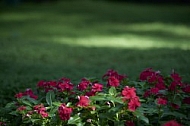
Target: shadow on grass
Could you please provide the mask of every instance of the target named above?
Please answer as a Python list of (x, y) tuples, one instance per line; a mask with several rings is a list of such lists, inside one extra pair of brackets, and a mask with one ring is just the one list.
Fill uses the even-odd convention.
[(165, 48), (154, 48), (142, 50), (129, 48), (123, 48), (89, 47), (75, 46), (55, 43), (35, 41), (28, 41), (20, 44), (16, 43), (10, 43), (10, 45), (6, 45), (6, 51), (0, 52), (0, 71), (1, 69), (0, 77), (1, 89), (0, 94), (2, 105), (11, 100), (16, 92), (20, 91), (26, 88), (34, 88), (39, 80), (49, 80), (58, 79), (64, 76), (70, 78), (74, 84), (78, 83), (82, 77), (96, 77), (100, 78), (108, 69), (114, 69), (122, 73), (127, 74), (129, 78), (133, 79), (137, 79), (139, 74), (144, 68), (151, 67), (156, 70), (160, 70), (164, 74), (170, 74), (171, 70), (174, 69), (182, 75), (185, 81), (189, 81), (190, 73), (189, 75), (190, 54), (190, 50), (182, 50), (178, 48), (173, 49)]

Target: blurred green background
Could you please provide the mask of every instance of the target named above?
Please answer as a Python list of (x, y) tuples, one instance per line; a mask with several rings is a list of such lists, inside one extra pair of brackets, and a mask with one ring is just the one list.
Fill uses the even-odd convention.
[(186, 4), (161, 3), (157, 4), (149, 3), (138, 3), (111, 1), (106, 1), (75, 0), (57, 1), (52, 2), (48, 1), (34, 2), (26, 2), (16, 1), (14, 4), (9, 1), (1, 1), (0, 8), (0, 86), (0, 108), (14, 98), (14, 94), (27, 88), (34, 88), (39, 80), (49, 80), (58, 79), (64, 76), (70, 78), (73, 83), (77, 84), (82, 77), (96, 77), (100, 78), (108, 69), (114, 69), (121, 73), (125, 73), (131, 79), (137, 79), (141, 71), (147, 67), (151, 67), (156, 70), (160, 70), (162, 74), (166, 75), (170, 74), (173, 69), (181, 75), (186, 83), (190, 81), (190, 5)]

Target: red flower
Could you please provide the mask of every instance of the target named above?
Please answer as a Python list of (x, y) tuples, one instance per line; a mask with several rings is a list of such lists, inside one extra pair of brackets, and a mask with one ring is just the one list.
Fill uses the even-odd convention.
[(71, 91), (73, 88), (74, 87), (73, 84), (67, 83), (62, 82), (64, 83), (59, 83), (58, 86), (61, 92), (62, 91)]
[(79, 103), (78, 101), (77, 106), (79, 106), (84, 107), (89, 106), (90, 101), (88, 96), (79, 96)]
[(40, 105), (36, 105), (32, 108), (34, 108), (34, 112), (38, 113), (39, 114), (44, 118), (48, 117), (48, 112), (47, 114), (46, 109), (43, 104), (38, 104)]
[(135, 93), (136, 89), (133, 87), (131, 88), (127, 86), (122, 90), (121, 94), (122, 92), (122, 96), (124, 96), (124, 99), (129, 99), (137, 97), (136, 96), (136, 91)]
[(126, 75), (121, 75), (117, 73), (119, 72), (112, 70), (108, 70), (106, 74), (102, 76), (104, 77), (101, 78), (110, 77), (112, 76), (118, 79), (120, 81), (127, 77)]
[(29, 96), (30, 98), (37, 99), (39, 97), (35, 95), (34, 95), (33, 91), (31, 89), (27, 89), (25, 92), (21, 92), (15, 95), (16, 98), (22, 98), (24, 96)]
[(137, 97), (130, 99), (130, 101), (128, 103), (128, 109), (131, 111), (135, 111), (137, 107), (139, 107), (141, 105), (139, 99), (139, 97)]
[(18, 111), (22, 111), (26, 110), (26, 106), (19, 106), (21, 107), (17, 108)]
[(167, 104), (167, 100), (164, 98), (157, 98), (156, 101), (157, 99), (157, 104), (162, 105), (166, 105)]
[(151, 95), (150, 91), (148, 90), (144, 93), (143, 97), (145, 97), (145, 98)]
[(132, 121), (126, 121), (125, 124), (127, 126), (135, 126), (134, 122)]
[(183, 99), (183, 103), (188, 104), (190, 104), (190, 97), (187, 97)]
[(152, 73), (151, 76), (148, 77), (148, 81), (149, 83), (153, 83), (157, 82), (157, 74), (156, 73)]
[(166, 87), (164, 83), (163, 82), (159, 83), (160, 82), (156, 83), (155, 87), (159, 89), (160, 90), (164, 90)]
[(112, 76), (108, 78), (108, 82), (107, 85), (109, 86), (118, 87), (120, 83), (118, 79), (116, 77)]
[(181, 124), (180, 124), (174, 120), (170, 120), (172, 121), (169, 121), (162, 125), (163, 126), (181, 126)]
[(35, 95), (34, 95), (33, 91), (31, 89), (27, 89), (24, 93), (24, 95), (30, 96), (30, 98), (37, 99), (39, 97)]
[(14, 96), (17, 98), (21, 98), (25, 95), (21, 92), (18, 93)]
[(86, 91), (85, 96), (95, 96), (96, 92), (92, 91), (88, 91), (90, 92), (87, 92)]
[(150, 93), (155, 95), (158, 94), (159, 90), (158, 88), (151, 88), (150, 91)]
[(179, 109), (180, 106), (176, 104), (172, 103), (171, 104), (172, 108), (177, 109)]
[(188, 93), (190, 93), (190, 85), (188, 85), (190, 84), (186, 85), (182, 88), (183, 92)]
[(176, 90), (176, 88), (178, 84), (178, 82), (174, 81), (173, 81), (168, 88), (168, 89), (172, 91)]
[(66, 78), (61, 78), (60, 81), (59, 81), (57, 86), (58, 88), (61, 92), (66, 91), (71, 91), (72, 90), (74, 86), (70, 81), (70, 79)]
[(103, 85), (101, 84), (95, 83), (92, 87), (92, 92), (98, 92), (102, 91)]
[(72, 108), (68, 107), (64, 104), (63, 103), (60, 107), (59, 105), (58, 112), (60, 119), (64, 121), (69, 120), (72, 112), (73, 111)]
[(142, 72), (141, 73), (139, 79), (143, 81), (148, 80), (148, 76), (149, 78), (154, 72), (153, 73), (152, 68), (148, 68), (146, 69)]
[(171, 74), (171, 78), (174, 80), (172, 81), (175, 81), (179, 82), (183, 79), (179, 76), (180, 75), (174, 72)]
[(90, 81), (84, 78), (83, 78), (81, 82), (79, 83), (78, 88), (78, 89), (82, 91), (86, 89), (87, 89), (87, 88), (90, 83)]
[(56, 81), (48, 81), (46, 82), (42, 80), (43, 81), (39, 81), (37, 85), (38, 87), (44, 89), (46, 93), (47, 92), (51, 90), (54, 90), (55, 87), (56, 89), (57, 83)]

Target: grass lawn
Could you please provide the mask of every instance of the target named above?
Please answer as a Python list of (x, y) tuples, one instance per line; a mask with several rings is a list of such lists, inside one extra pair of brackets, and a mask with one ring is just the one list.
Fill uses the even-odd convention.
[(100, 78), (108, 69), (114, 69), (122, 73), (127, 74), (129, 78), (136, 79), (141, 71), (149, 66), (156, 70), (160, 70), (164, 75), (169, 74), (173, 69), (182, 75), (185, 82), (190, 82), (190, 11), (190, 6), (184, 5), (156, 5), (124, 3), (111, 3), (99, 1), (84, 1), (83, 2), (75, 1), (68, 1), (55, 3), (31, 4), (24, 4), (11, 7), (0, 5), (0, 70), (0, 107), (4, 106), (8, 101), (12, 100), (14, 94), (27, 88), (34, 88), (39, 80), (49, 80), (58, 79), (64, 76), (70, 78), (75, 85), (82, 77), (96, 77)]

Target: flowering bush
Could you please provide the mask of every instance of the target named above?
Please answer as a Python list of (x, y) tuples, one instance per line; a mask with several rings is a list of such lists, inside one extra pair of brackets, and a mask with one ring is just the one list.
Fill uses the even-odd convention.
[(175, 71), (169, 76), (163, 77), (159, 71), (155, 71), (150, 68), (148, 68), (141, 73), (137, 81), (130, 81), (126, 75), (121, 75), (113, 70), (108, 70), (101, 80), (82, 78), (80, 82), (75, 85), (67, 78), (62, 78), (56, 81), (40, 81), (37, 85), (36, 91), (34, 92), (30, 89), (26, 89), (26, 91), (17, 93), (15, 96), (16, 100), (6, 105), (2, 110), (4, 113), (0, 119), (0, 125), (23, 125), (39, 125), (50, 126), (54, 125), (59, 126), (63, 125), (74, 126), (74, 125), (81, 126), (108, 126), (106, 125), (115, 126), (140, 126), (161, 126), (175, 126), (188, 125), (190, 122), (189, 118), (190, 116), (189, 112), (190, 108), (190, 85), (182, 82), (182, 78)]

